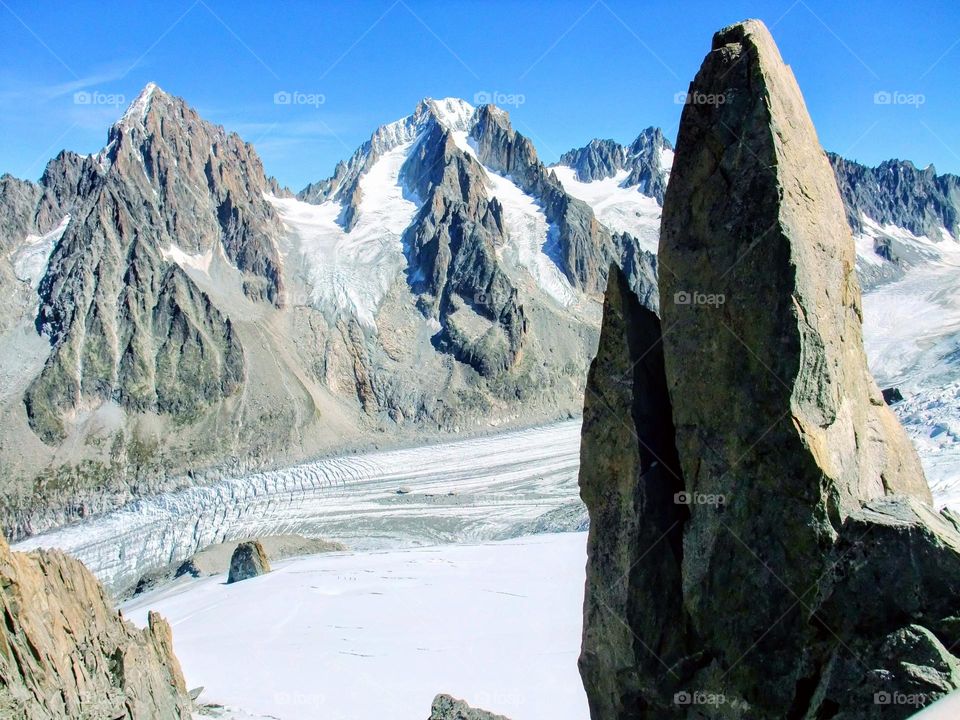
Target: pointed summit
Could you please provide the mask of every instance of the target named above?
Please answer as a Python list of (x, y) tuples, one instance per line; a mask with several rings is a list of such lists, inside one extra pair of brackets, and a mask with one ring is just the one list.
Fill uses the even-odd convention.
[(115, 124), (115, 126), (126, 125), (132, 122), (138, 122), (142, 124), (145, 120), (150, 109), (155, 96), (160, 96), (166, 99), (171, 97), (161, 89), (153, 82), (149, 82), (129, 105), (124, 113), (121, 117)]

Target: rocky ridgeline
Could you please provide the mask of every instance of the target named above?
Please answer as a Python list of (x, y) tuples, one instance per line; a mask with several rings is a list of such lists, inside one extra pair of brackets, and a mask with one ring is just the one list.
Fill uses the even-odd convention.
[(626, 170), (628, 175), (620, 182), (623, 187), (635, 187), (637, 191), (654, 198), (662, 205), (668, 181), (670, 168), (661, 166), (665, 151), (672, 151), (672, 146), (660, 128), (648, 127), (627, 147), (609, 139), (595, 139), (582, 148), (570, 150), (560, 157), (558, 164), (568, 166), (575, 170), (577, 179), (583, 182), (592, 182), (614, 177), (619, 172)]
[(883, 225), (893, 225), (907, 229), (915, 235), (929, 237), (938, 241), (941, 237), (941, 229), (946, 229), (955, 237), (960, 237), (960, 177), (948, 174), (938, 175), (932, 165), (920, 170), (911, 161), (888, 160), (875, 167), (869, 167), (829, 152), (828, 156), (834, 170), (847, 213), (848, 222), (855, 231), (863, 230), (862, 214)]
[(5, 541), (0, 537), (0, 598), (5, 624), (0, 637), (0, 717), (21, 720), (123, 719), (128, 720), (189, 720), (192, 706), (172, 645), (170, 626), (155, 613), (150, 613), (148, 629), (138, 630), (119, 615), (92, 574), (78, 561), (57, 551), (11, 552)]
[(599, 352), (590, 372), (584, 412), (580, 489), (591, 515), (581, 670), (594, 718), (900, 718), (960, 685), (960, 662), (949, 650), (959, 644), (955, 602), (960, 595), (960, 534), (955, 516), (936, 513), (915, 452), (869, 374), (862, 345), (860, 296), (853, 243), (834, 175), (817, 138), (795, 80), (762, 22), (748, 21), (719, 31), (690, 89), (692, 97), (724, 97), (724, 103), (685, 106), (661, 226), (660, 318), (640, 304), (621, 276), (613, 274), (608, 284)]

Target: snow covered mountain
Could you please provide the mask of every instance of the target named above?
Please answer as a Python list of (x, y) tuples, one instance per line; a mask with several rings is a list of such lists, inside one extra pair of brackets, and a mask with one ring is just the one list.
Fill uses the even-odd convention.
[(292, 196), (266, 175), (252, 146), (201, 118), (183, 101), (150, 84), (109, 131), (107, 146), (91, 157), (64, 152), (50, 162), (38, 184), (5, 176), (0, 181), (0, 276), (5, 311), (0, 329), (0, 429), (0, 516), (9, 535), (21, 536), (125, 503), (138, 496), (195, 484), (203, 472), (211, 478), (374, 443), (418, 442), (442, 432), (547, 421), (579, 413), (586, 369), (597, 341), (601, 295), (611, 263), (621, 266), (640, 295), (655, 305), (655, 259), (632, 234), (598, 221), (589, 205), (568, 192), (500, 109), (456, 100), (423, 100), (409, 116), (383, 126), (329, 177)]
[[(136, 497), (353, 448), (418, 442), (441, 434), (543, 422), (578, 414), (587, 366), (594, 352), (608, 267), (618, 264), (645, 303), (654, 308), (660, 203), (672, 162), (672, 148), (659, 129), (647, 128), (629, 146), (601, 139), (567, 153), (551, 168), (541, 163), (531, 142), (513, 129), (507, 112), (454, 99), (422, 100), (409, 116), (382, 126), (329, 176), (293, 195), (266, 174), (253, 148), (237, 136), (203, 120), (183, 101), (150, 84), (109, 131), (105, 148), (90, 157), (62, 151), (37, 182), (0, 177), (0, 516), (9, 534), (19, 537), (128, 502)], [(949, 408), (958, 395), (952, 282), (958, 201), (958, 179), (893, 161), (873, 170), (835, 157), (833, 163), (857, 238), (861, 278), (867, 290), (867, 340), (881, 385), (902, 384), (915, 439), (951, 456), (960, 427)], [(913, 316), (874, 333), (883, 318), (899, 317), (913, 307), (932, 320), (919, 324)]]

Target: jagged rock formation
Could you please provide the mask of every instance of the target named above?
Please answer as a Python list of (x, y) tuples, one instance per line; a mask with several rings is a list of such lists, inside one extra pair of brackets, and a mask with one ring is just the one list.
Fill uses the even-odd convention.
[(875, 167), (868, 167), (854, 161), (845, 159), (833, 153), (828, 153), (845, 206), (848, 222), (856, 232), (863, 231), (863, 215), (878, 223), (905, 228), (916, 235), (939, 239), (942, 227), (956, 237), (960, 232), (960, 177), (948, 174), (938, 175), (932, 165), (920, 170), (909, 161), (888, 160)]
[(426, 201), (405, 236), (413, 290), (420, 293), (420, 305), (428, 316), (436, 318), (443, 329), (438, 341), (440, 347), (449, 347), (454, 356), (469, 364), (484, 376), (493, 376), (510, 369), (519, 357), (527, 328), (527, 320), (515, 286), (497, 260), (497, 247), (505, 244), (507, 229), (502, 206), (496, 198), (488, 199), (482, 166), (473, 157), (458, 149), (449, 129), (434, 123), (424, 140), (404, 164), (402, 174), (415, 192)]
[(637, 191), (655, 198), (662, 205), (671, 167), (664, 165), (664, 158), (671, 156), (673, 147), (663, 134), (660, 128), (648, 127), (627, 147), (612, 140), (595, 139), (582, 148), (572, 149), (561, 156), (557, 164), (569, 166), (575, 170), (577, 179), (583, 182), (591, 182), (613, 177), (621, 171), (629, 172), (620, 185), (627, 187), (636, 187)]
[(0, 639), (0, 717), (33, 720), (115, 718), (151, 720), (157, 718), (188, 720), (191, 716), (191, 705), (180, 668), (173, 651), (170, 627), (162, 618), (151, 612), (147, 630), (136, 629), (119, 615), (92, 574), (78, 561), (59, 552), (35, 551), (28, 554), (11, 552), (4, 539), (0, 538), (0, 597), (5, 623)]
[(601, 292), (605, 286), (607, 270), (611, 263), (619, 263), (620, 255), (609, 230), (600, 224), (587, 204), (567, 194), (553, 173), (548, 170), (538, 158), (530, 140), (519, 134), (510, 126), (508, 114), (492, 105), (480, 107), (471, 135), (476, 145), (477, 156), (482, 163), (496, 172), (510, 177), (523, 190), (539, 200), (548, 221), (556, 227), (555, 251), (561, 268), (572, 285), (587, 292)]
[(231, 557), (227, 583), (230, 584), (268, 573), (271, 569), (267, 556), (261, 543), (256, 540), (239, 543), (233, 553)]
[(278, 216), (262, 196), (267, 183), (257, 156), (237, 137), (204, 122), (184, 103), (150, 85), (109, 133), (107, 148), (94, 158), (62, 153), (49, 164), (39, 185), (43, 192), (32, 218), (41, 233), (69, 213), (71, 218), (51, 254), (39, 287), (40, 305), (36, 326), (50, 340), (52, 351), (40, 376), (32, 383), (24, 398), (32, 429), (50, 445), (67, 437), (63, 417), (92, 402), (113, 401), (134, 412), (152, 411), (189, 421), (205, 408), (235, 393), (244, 380), (243, 352), (231, 324), (179, 266), (168, 261), (171, 254), (212, 255), (221, 251), (243, 274), (243, 291), (253, 299), (280, 303), (282, 287), (279, 255), (274, 239), (280, 228)]
[(482, 710), (471, 707), (465, 702), (444, 694), (439, 694), (434, 698), (431, 708), (431, 713), (428, 720), (508, 720), (504, 716), (498, 715)]
[[(906, 717), (914, 708), (875, 703), (874, 693), (924, 693), (930, 700), (959, 685), (958, 660), (947, 650), (958, 640), (950, 607), (957, 594), (960, 536), (951, 518), (936, 514), (915, 452), (867, 371), (861, 336), (860, 294), (852, 239), (835, 182), (792, 74), (762, 22), (749, 21), (720, 30), (690, 90), (725, 97), (724, 104), (685, 107), (663, 213), (660, 260), (672, 272), (660, 274), (662, 328), (618, 280), (608, 290), (600, 349), (587, 386), (580, 489), (591, 515), (582, 671), (593, 718), (828, 718)], [(897, 576), (890, 584), (878, 580), (886, 570)]]

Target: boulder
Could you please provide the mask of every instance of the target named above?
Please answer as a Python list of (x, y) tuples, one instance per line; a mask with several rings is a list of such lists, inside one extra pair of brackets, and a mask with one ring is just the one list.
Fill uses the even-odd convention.
[(239, 543), (233, 553), (231, 559), (227, 583), (230, 584), (268, 573), (271, 569), (267, 556), (261, 543), (256, 540)]
[(863, 348), (860, 290), (855, 272), (855, 248), (837, 186), (792, 74), (762, 22), (751, 20), (720, 30), (687, 96), (661, 224), (659, 320), (615, 277), (608, 285), (598, 357), (590, 371), (585, 402), (580, 485), (591, 516), (581, 669), (593, 718), (849, 718), (905, 717), (917, 709), (906, 704), (873, 702), (872, 697), (924, 695), (929, 701), (958, 686), (954, 643), (960, 539), (954, 519), (935, 513), (917, 454), (870, 375)]

